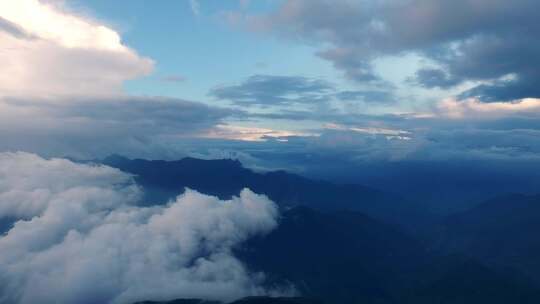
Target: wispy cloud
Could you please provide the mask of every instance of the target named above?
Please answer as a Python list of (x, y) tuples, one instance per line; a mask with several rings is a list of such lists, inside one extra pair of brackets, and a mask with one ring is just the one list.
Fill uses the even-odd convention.
[(192, 11), (195, 16), (199, 16), (200, 14), (200, 4), (198, 0), (189, 0), (190, 2), (190, 6)]
[(182, 83), (187, 81), (187, 78), (181, 75), (169, 75), (162, 77), (158, 80), (164, 81), (162, 82), (177, 83)]

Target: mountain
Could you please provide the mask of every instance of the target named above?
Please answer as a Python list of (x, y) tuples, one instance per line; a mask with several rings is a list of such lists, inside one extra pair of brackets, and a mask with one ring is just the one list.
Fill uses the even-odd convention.
[[(320, 302), (301, 298), (249, 298), (237, 301), (232, 304), (343, 304), (442, 304), (515, 303), (530, 304), (537, 303), (540, 296), (537, 286), (517, 274), (493, 269), (471, 258), (459, 255), (439, 256), (431, 254), (421, 244), (394, 227), (380, 222), (358, 212), (321, 212), (305, 207), (295, 207), (283, 213), (278, 227), (268, 235), (252, 239), (235, 250), (235, 254), (253, 272), (264, 272), (268, 287), (282, 287), (293, 286), (302, 295), (311, 299), (320, 299)], [(218, 304), (197, 300), (178, 300), (164, 303), (187, 304)]]
[(461, 160), (457, 162), (441, 160), (404, 160), (389, 162), (364, 162), (352, 164), (341, 164), (329, 171), (332, 164), (326, 164), (322, 166), (311, 165), (309, 170), (305, 171), (306, 176), (323, 178), (342, 183), (352, 182), (402, 195), (411, 200), (421, 202), (434, 213), (448, 215), (467, 210), (491, 198), (512, 193), (535, 194), (540, 193), (540, 163), (534, 164), (517, 158), (510, 162), (497, 162), (495, 166), (493, 161), (469, 160)]
[(197, 299), (175, 299), (177, 300), (165, 301), (146, 301), (134, 303), (137, 304), (222, 304), (221, 302), (213, 301), (209, 301)]
[(475, 261), (469, 259), (458, 257), (453, 257), (437, 260), (437, 265), (433, 265), (431, 279), (415, 290), (400, 303), (415, 304), (475, 304), (479, 303), (502, 304), (512, 303), (529, 304), (538, 303), (540, 296), (540, 291), (533, 284), (511, 274), (495, 271)]
[(295, 298), (279, 298), (259, 297), (251, 297), (243, 299), (230, 303), (231, 304), (322, 304), (322, 302), (310, 299), (297, 297)]
[[(278, 227), (266, 236), (251, 239), (235, 250), (235, 255), (253, 272), (265, 272), (268, 287), (293, 287), (303, 296), (321, 300), (328, 304), (417, 304), (536, 303), (540, 296), (538, 284), (527, 278), (540, 272), (540, 241), (536, 240), (534, 232), (540, 229), (539, 197), (518, 195), (506, 196), (480, 204), (469, 210), (444, 218), (439, 225), (428, 226), (433, 218), (422, 210), (422, 206), (388, 193), (359, 185), (340, 185), (324, 181), (314, 180), (282, 171), (259, 173), (245, 168), (236, 160), (201, 160), (190, 158), (174, 161), (132, 160), (115, 156), (104, 159), (103, 163), (134, 175), (136, 180), (144, 189), (147, 201), (152, 204), (164, 203), (182, 193), (186, 187), (225, 199), (237, 194), (245, 187), (266, 195), (280, 206), (281, 215)], [(313, 303), (307, 302), (287, 302), (291, 299), (250, 298), (238, 303)], [(411, 232), (429, 232), (430, 239), (419, 241)], [(179, 300), (170, 303), (203, 304), (198, 300)]]
[(540, 230), (540, 195), (534, 196), (520, 195), (516, 194), (502, 196), (485, 202), (476, 207), (461, 213), (446, 218), (434, 238), (434, 246), (438, 251), (462, 253), (482, 261), (487, 264), (503, 268), (513, 268), (535, 279), (540, 282), (540, 239), (536, 233)]
[(279, 282), (287, 282), (295, 286), (302, 295), (320, 299), (329, 304), (418, 304), (422, 303), (459, 304), (498, 303), (537, 303), (540, 293), (538, 287), (519, 274), (491, 268), (476, 260), (462, 255), (436, 255), (428, 251), (423, 245), (400, 230), (359, 213), (351, 212), (324, 213), (304, 207), (298, 207), (285, 212), (278, 228), (266, 236), (250, 240), (236, 253), (253, 271), (263, 271), (274, 284), (279, 286)]
[(242, 188), (248, 188), (257, 193), (266, 195), (281, 207), (308, 206), (318, 210), (327, 211), (348, 210), (361, 212), (386, 222), (401, 225), (408, 228), (417, 230), (425, 224), (431, 221), (432, 217), (422, 205), (407, 200), (402, 197), (367, 187), (352, 184), (340, 185), (324, 181), (310, 179), (283, 171), (257, 173), (242, 167), (240, 162), (233, 160), (203, 160), (191, 158), (186, 158), (176, 161), (146, 160), (138, 159), (132, 160), (119, 156), (111, 156), (101, 161), (102, 163), (130, 173), (134, 174), (137, 181), (145, 189), (147, 201), (164, 202), (182, 193), (186, 187), (225, 199), (238, 194)]
[[(322, 304), (321, 302), (304, 298), (282, 298), (260, 297), (247, 297), (249, 298), (241, 299), (228, 304)], [(163, 302), (153, 302), (151, 301), (139, 302), (135, 304), (220, 304), (220, 302), (209, 301), (199, 300), (186, 300), (180, 299), (178, 300), (169, 301)]]
[(420, 244), (403, 233), (390, 226), (357, 212), (346, 212), (324, 213), (305, 207), (297, 207), (283, 213), (279, 226), (267, 236), (250, 240), (236, 253), (253, 271), (263, 271), (275, 285), (286, 282), (293, 284), (303, 295), (321, 299), (328, 303), (393, 303), (395, 294), (414, 282), (415, 273), (425, 262), (428, 256)]

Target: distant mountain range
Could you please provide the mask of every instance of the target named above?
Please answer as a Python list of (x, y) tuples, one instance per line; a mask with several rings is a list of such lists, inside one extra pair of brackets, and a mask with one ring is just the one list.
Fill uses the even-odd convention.
[(385, 303), (392, 298), (391, 294), (398, 286), (403, 289), (412, 284), (415, 272), (423, 266), (428, 255), (417, 241), (391, 226), (357, 212), (340, 212), (324, 213), (305, 207), (298, 207), (283, 213), (279, 227), (265, 237), (253, 239), (243, 246), (237, 255), (253, 270), (263, 271), (277, 282), (290, 282), (304, 295), (323, 299), (328, 302), (376, 303), (377, 301)]
[(529, 304), (538, 303), (540, 296), (540, 291), (537, 285), (514, 273), (492, 269), (476, 261), (458, 256), (450, 256), (435, 260), (426, 273), (418, 273), (423, 281), (404, 297), (392, 303), (421, 304), (477, 304), (481, 303), (498, 304), (507, 304), (512, 303)]
[(203, 160), (191, 158), (186, 158), (176, 161), (153, 161), (137, 159), (132, 160), (119, 156), (113, 156), (103, 159), (102, 163), (135, 175), (138, 183), (144, 187), (147, 197), (147, 201), (156, 202), (165, 202), (184, 192), (185, 187), (225, 199), (238, 194), (242, 188), (248, 188), (257, 193), (266, 195), (281, 207), (286, 208), (297, 206), (305, 206), (324, 211), (335, 211), (342, 210), (357, 211), (392, 224), (396, 224), (412, 229), (416, 229), (433, 220), (433, 215), (425, 211), (424, 206), (396, 195), (360, 185), (341, 185), (323, 181), (313, 180), (297, 175), (281, 171), (258, 173), (242, 167), (240, 162), (233, 160)]
[[(249, 297), (244, 299), (238, 300), (229, 304), (322, 304), (321, 302), (304, 298), (281, 298), (259, 297)], [(137, 304), (220, 304), (220, 302), (200, 300), (194, 299), (180, 299), (176, 300), (162, 302), (155, 302), (149, 301), (135, 303)]]
[(514, 268), (540, 282), (540, 238), (537, 234), (540, 230), (540, 195), (532, 196), (515, 194), (498, 197), (485, 202), (469, 210), (447, 217), (443, 222), (433, 240), (434, 247), (441, 252), (454, 252), (468, 255), (490, 265), (502, 268)]
[[(395, 195), (359, 185), (341, 185), (309, 179), (282, 171), (259, 173), (243, 168), (239, 162), (230, 160), (200, 160), (191, 158), (175, 161), (130, 160), (119, 156), (106, 158), (103, 163), (133, 174), (145, 191), (148, 201), (161, 204), (181, 193), (188, 187), (204, 193), (226, 198), (236, 195), (245, 187), (266, 195), (280, 205), (281, 215), (279, 226), (268, 235), (250, 240), (234, 252), (250, 270), (265, 272), (269, 287), (293, 285), (302, 296), (318, 299), (327, 304), (357, 303), (368, 304), (418, 304), (539, 303), (540, 293), (537, 281), (540, 270), (540, 239), (535, 235), (540, 229), (540, 196), (510, 195), (488, 201), (466, 211), (443, 218), (435, 217), (423, 210), (421, 205)], [(319, 303), (301, 299), (292, 300), (263, 298), (252, 298), (234, 303)], [(179, 301), (170, 303), (208, 303)]]

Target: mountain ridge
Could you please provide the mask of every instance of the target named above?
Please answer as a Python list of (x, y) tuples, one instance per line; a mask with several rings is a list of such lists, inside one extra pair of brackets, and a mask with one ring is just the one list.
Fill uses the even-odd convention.
[(223, 160), (203, 160), (192, 158), (186, 158), (174, 161), (131, 159), (116, 155), (99, 161), (101, 163), (135, 175), (135, 179), (145, 189), (148, 200), (164, 203), (182, 193), (186, 187), (206, 194), (218, 196), (222, 199), (227, 199), (238, 194), (242, 188), (248, 188), (257, 193), (266, 195), (281, 207), (286, 208), (304, 205), (318, 210), (329, 211), (349, 210), (362, 212), (372, 217), (413, 230), (418, 231), (422, 226), (432, 222), (434, 215), (426, 211), (421, 204), (407, 200), (403, 197), (361, 185), (351, 184), (337, 184), (320, 180), (314, 180), (281, 170), (259, 173), (243, 167), (239, 161), (227, 159)]

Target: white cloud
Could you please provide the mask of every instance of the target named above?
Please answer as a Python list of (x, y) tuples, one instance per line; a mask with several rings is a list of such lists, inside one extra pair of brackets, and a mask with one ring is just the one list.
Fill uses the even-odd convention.
[(121, 51), (125, 51), (128, 49), (120, 42), (120, 36), (114, 30), (62, 11), (55, 7), (41, 3), (37, 0), (25, 0), (13, 1), (5, 0), (0, 2), (0, 9), (3, 18), (17, 25), (29, 34), (42, 39), (57, 43), (68, 48), (82, 48)]
[(228, 125), (218, 125), (214, 128), (210, 129), (207, 133), (202, 135), (202, 137), (220, 139), (226, 139), (257, 142), (260, 141), (265, 141), (270, 138), (273, 138), (279, 140), (286, 141), (287, 137), (298, 136), (316, 136), (318, 135), (305, 132), (290, 131), (282, 130), (276, 130), (265, 128)]
[(265, 290), (259, 286), (262, 276), (249, 274), (241, 262), (232, 255), (231, 249), (253, 235), (268, 232), (276, 226), (277, 209), (271, 201), (244, 189), (239, 197), (224, 201), (189, 190), (168, 205), (145, 208), (136, 206), (140, 192), (129, 175), (108, 167), (77, 164), (61, 159), (46, 160), (35, 155), (23, 153), (2, 153), (0, 157), (0, 216), (11, 215), (21, 219), (7, 233), (0, 237), (0, 303), (132, 303), (139, 300), (201, 297), (214, 299), (229, 300), (248, 295), (264, 294)]
[(475, 98), (471, 98), (464, 100), (458, 100), (451, 98), (441, 101), (437, 106), (437, 113), (442, 116), (454, 119), (471, 118), (496, 118), (507, 117), (516, 114), (540, 114), (540, 99), (532, 98), (519, 99), (512, 102), (495, 102), (485, 103)]
[[(108, 94), (121, 92), (123, 81), (146, 75), (153, 70), (153, 60), (139, 56), (134, 50), (122, 44), (120, 35), (112, 29), (89, 18), (76, 15), (59, 6), (34, 0), (0, 0), (0, 17), (12, 30), (0, 26), (0, 62), (2, 69), (0, 76), (0, 95), (38, 95), (47, 94), (51, 95), (70, 94)], [(16, 35), (13, 29), (18, 30)]]
[[(114, 203), (132, 203), (137, 199), (138, 189), (133, 183), (130, 176), (113, 168), (102, 166), (81, 166), (64, 159), (57, 159), (45, 160), (33, 154), (23, 153), (0, 153), (0, 217), (31, 218), (41, 214), (61, 197), (72, 191), (82, 190), (81, 185), (86, 189), (99, 189), (101, 198), (108, 197), (107, 201)], [(120, 195), (112, 199), (115, 194)]]
[(346, 131), (350, 131), (364, 134), (375, 135), (380, 135), (384, 136), (388, 139), (395, 139), (410, 140), (411, 132), (405, 130), (393, 129), (377, 127), (351, 127), (332, 123), (324, 124), (324, 128), (330, 130)]

